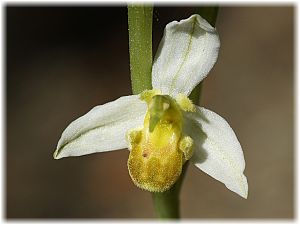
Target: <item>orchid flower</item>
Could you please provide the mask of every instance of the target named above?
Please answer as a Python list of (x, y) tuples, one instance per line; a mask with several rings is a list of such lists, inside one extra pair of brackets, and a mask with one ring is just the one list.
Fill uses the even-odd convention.
[(152, 69), (152, 82), (153, 90), (147, 90), (138, 95), (123, 96), (114, 101), (95, 107), (86, 114), (72, 122), (63, 132), (54, 155), (55, 159), (72, 156), (79, 156), (93, 153), (110, 151), (127, 148), (130, 150), (128, 162), (129, 173), (134, 183), (141, 188), (153, 192), (162, 192), (168, 190), (178, 179), (182, 171), (182, 166), (188, 160), (201, 170), (222, 183), (230, 190), (247, 199), (248, 189), (247, 179), (243, 173), (245, 168), (245, 162), (241, 146), (233, 130), (223, 118), (210, 110), (194, 105), (188, 97), (192, 90), (205, 78), (216, 62), (220, 45), (218, 33), (207, 21), (198, 15), (193, 15), (188, 18), (179, 22), (174, 21), (166, 25), (164, 34), (155, 57)]

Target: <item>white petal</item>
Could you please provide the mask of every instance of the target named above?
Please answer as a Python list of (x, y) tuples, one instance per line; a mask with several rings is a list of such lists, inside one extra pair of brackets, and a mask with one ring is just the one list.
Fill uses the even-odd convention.
[(145, 102), (141, 101), (137, 95), (130, 96), (125, 96), (111, 102), (95, 107), (86, 114), (71, 123), (64, 131), (58, 143), (54, 156), (57, 159), (70, 156), (77, 156), (89, 154), (97, 152), (102, 152), (126, 148), (127, 144), (125, 138), (126, 131), (133, 128), (142, 126), (144, 117), (147, 109)]
[(198, 15), (192, 15), (189, 19), (181, 20), (180, 22), (174, 21), (168, 24), (165, 29), (164, 34), (156, 54), (152, 70), (152, 82), (153, 88), (161, 90), (164, 94), (168, 94), (175, 96), (179, 93), (183, 93), (188, 96), (193, 89), (198, 83), (205, 78), (217, 60), (220, 44), (219, 37), (215, 28), (214, 28), (204, 19)]
[(201, 107), (197, 107), (197, 113), (185, 113), (185, 132), (193, 138), (195, 142), (195, 151), (191, 161), (200, 169), (217, 180), (225, 184), (227, 188), (245, 198), (247, 198), (248, 192), (248, 186), (247, 179), (244, 175), (245, 164), (243, 152), (240, 144), (234, 132), (227, 122), (220, 116), (213, 112)]

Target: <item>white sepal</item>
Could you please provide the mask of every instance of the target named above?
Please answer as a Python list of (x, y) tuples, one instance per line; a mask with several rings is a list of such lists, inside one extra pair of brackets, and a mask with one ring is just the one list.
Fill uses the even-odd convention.
[(248, 186), (247, 179), (243, 173), (245, 168), (245, 162), (243, 152), (240, 144), (234, 132), (230, 126), (222, 117), (211, 111), (201, 107), (197, 107), (197, 113), (185, 113), (184, 132), (191, 136), (193, 138), (195, 145), (194, 154), (191, 160), (197, 167), (220, 182), (224, 183), (227, 188), (245, 198), (247, 198), (248, 192)]
[(95, 107), (86, 114), (72, 122), (64, 131), (58, 143), (57, 148), (54, 154), (55, 159), (72, 156), (77, 156), (89, 154), (97, 152), (102, 152), (116, 150), (126, 148), (127, 146), (125, 137), (128, 130), (133, 128), (142, 126), (144, 117), (147, 109), (145, 102), (141, 101), (138, 95), (133, 95), (131, 96), (125, 96), (111, 102), (101, 105)]
[(198, 15), (193, 15), (187, 19), (179, 21), (181, 22), (174, 21), (168, 24), (165, 29), (164, 34), (156, 54), (152, 70), (152, 82), (153, 88), (161, 90), (164, 94), (168, 94), (174, 97), (179, 93), (183, 93), (188, 96), (198, 83), (205, 78), (217, 60), (220, 44), (219, 37), (215, 28), (214, 28), (204, 19)]

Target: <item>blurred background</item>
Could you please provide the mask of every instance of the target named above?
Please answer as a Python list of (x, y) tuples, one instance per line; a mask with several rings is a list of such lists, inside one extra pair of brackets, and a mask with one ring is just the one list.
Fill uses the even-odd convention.
[[(84, 114), (93, 107), (113, 100), (123, 95), (131, 95), (128, 44), (127, 10), (125, 6), (115, 7), (100, 6), (86, 7), (28, 7), (7, 4), (5, 8), (6, 20), (5, 44), (6, 62), (6, 123), (7, 132), (6, 153), (5, 212), (7, 218), (155, 218), (150, 194), (135, 187), (128, 174), (126, 165), (129, 152), (124, 150), (59, 160), (54, 160), (52, 155), (62, 132), (71, 121)], [(230, 191), (222, 184), (190, 165), (186, 176), (181, 195), (182, 218), (294, 218), (294, 50), (294, 16), (295, 10), (294, 6), (258, 7), (237, 7), (225, 6), (220, 9), (216, 26), (220, 34), (221, 46), (218, 61), (204, 83), (201, 105), (216, 112), (225, 118), (234, 129), (242, 145), (246, 162), (246, 174), (249, 185), (249, 198), (245, 200)], [(154, 7), (153, 49), (155, 53), (167, 22), (188, 18), (195, 10), (194, 6), (188, 7)]]

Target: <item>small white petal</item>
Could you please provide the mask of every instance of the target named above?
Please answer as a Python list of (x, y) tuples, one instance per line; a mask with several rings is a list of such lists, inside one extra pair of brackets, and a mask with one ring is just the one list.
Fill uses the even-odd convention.
[(245, 164), (243, 152), (240, 144), (234, 132), (228, 123), (220, 116), (213, 112), (201, 107), (197, 107), (197, 113), (185, 113), (185, 132), (193, 138), (195, 143), (195, 151), (191, 161), (200, 169), (217, 180), (225, 184), (227, 188), (245, 198), (247, 198), (248, 192), (248, 186), (247, 179), (244, 175)]
[(127, 144), (125, 139), (126, 133), (129, 129), (142, 126), (144, 117), (147, 109), (145, 102), (141, 101), (137, 95), (133, 95), (131, 96), (125, 96), (111, 102), (95, 107), (86, 114), (71, 123), (64, 131), (58, 143), (57, 148), (54, 154), (55, 159), (72, 156), (77, 156), (89, 154), (97, 152), (102, 152), (126, 148)]
[(179, 21), (181, 22), (174, 21), (168, 24), (165, 29), (164, 34), (156, 54), (152, 70), (152, 82), (153, 88), (161, 90), (165, 94), (169, 94), (174, 97), (179, 93), (183, 93), (188, 96), (196, 85), (205, 78), (217, 60), (220, 44), (219, 37), (215, 28), (214, 28), (204, 19), (198, 15), (193, 15), (187, 19)]

